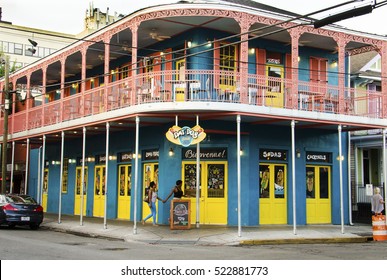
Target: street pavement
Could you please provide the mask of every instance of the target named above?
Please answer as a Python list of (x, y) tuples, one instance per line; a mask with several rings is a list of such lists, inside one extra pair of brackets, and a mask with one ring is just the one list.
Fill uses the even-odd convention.
[(79, 216), (51, 214), (46, 213), (41, 227), (46, 229), (80, 235), (103, 238), (109, 238), (123, 240), (127, 242), (140, 242), (156, 244), (180, 244), (203, 245), (227, 245), (231, 246), (240, 245), (288, 244), (293, 243), (356, 243), (372, 241), (372, 226), (367, 224), (345, 225), (343, 229), (341, 225), (300, 225), (295, 228), (291, 225), (265, 225), (250, 227), (241, 227), (240, 232), (236, 226), (199, 225), (199, 227), (192, 225), (190, 229), (179, 230), (173, 229), (166, 225), (153, 226), (151, 223), (143, 225), (138, 221), (135, 227), (133, 222), (121, 220), (106, 220), (106, 226), (103, 218), (87, 217), (82, 217), (82, 224)]

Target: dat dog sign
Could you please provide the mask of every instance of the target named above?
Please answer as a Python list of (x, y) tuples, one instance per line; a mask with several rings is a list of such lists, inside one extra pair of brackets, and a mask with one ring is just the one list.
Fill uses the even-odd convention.
[(199, 143), (203, 140), (205, 139), (206, 135), (203, 128), (202, 128), (198, 125), (197, 125), (192, 128), (186, 126), (182, 127), (180, 127), (176, 125), (175, 125), (169, 129), (166, 133), (166, 138), (171, 142), (178, 145), (182, 145), (183, 147), (187, 147), (193, 144), (195, 144)]

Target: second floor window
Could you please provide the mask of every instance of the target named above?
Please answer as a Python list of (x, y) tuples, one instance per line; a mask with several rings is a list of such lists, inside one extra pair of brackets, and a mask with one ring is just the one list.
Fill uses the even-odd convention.
[(233, 72), (237, 71), (236, 70), (236, 46), (234, 45), (228, 45), (221, 48), (220, 49), (220, 58), (219, 56), (220, 62), (219, 60), (220, 70), (225, 73), (223, 73), (220, 78), (220, 86), (235, 86), (235, 80)]

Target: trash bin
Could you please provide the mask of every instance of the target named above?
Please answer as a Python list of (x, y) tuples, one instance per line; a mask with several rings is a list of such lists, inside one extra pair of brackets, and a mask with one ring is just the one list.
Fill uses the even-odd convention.
[(385, 215), (373, 215), (372, 218), (373, 238), (374, 241), (386, 241), (387, 239), (387, 232), (386, 219)]

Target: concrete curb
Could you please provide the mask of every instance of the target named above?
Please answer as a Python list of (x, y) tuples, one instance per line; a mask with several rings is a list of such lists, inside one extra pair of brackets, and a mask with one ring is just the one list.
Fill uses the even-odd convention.
[(371, 237), (363, 237), (341, 238), (307, 238), (285, 239), (279, 239), (273, 240), (275, 239), (267, 240), (248, 240), (240, 241), (240, 245), (250, 246), (253, 245), (273, 245), (296, 244), (318, 244), (341, 243), (365, 243), (373, 240), (371, 235)]

